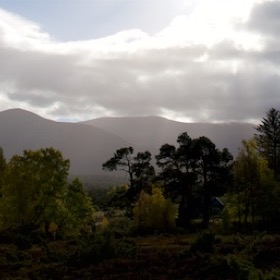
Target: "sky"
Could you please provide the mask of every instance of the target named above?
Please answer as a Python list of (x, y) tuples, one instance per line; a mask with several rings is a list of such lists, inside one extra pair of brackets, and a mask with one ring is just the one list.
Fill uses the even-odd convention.
[(258, 123), (271, 107), (280, 108), (280, 1), (262, 0), (100, 0), (0, 0), (0, 112), (14, 107), (28, 110), (52, 120), (74, 122), (109, 116), (117, 117), (128, 116), (161, 116), (178, 121), (197, 122), (248, 121)]

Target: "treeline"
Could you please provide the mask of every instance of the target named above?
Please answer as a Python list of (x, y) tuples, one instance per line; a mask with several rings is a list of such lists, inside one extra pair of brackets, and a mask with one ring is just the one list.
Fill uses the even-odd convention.
[[(156, 156), (157, 172), (151, 163), (152, 157), (150, 151), (140, 152), (135, 155), (133, 147), (127, 147), (117, 150), (112, 158), (103, 164), (103, 169), (111, 171), (116, 170), (121, 170), (127, 173), (129, 181), (128, 188), (116, 188), (111, 200), (112, 205), (127, 208), (128, 212), (135, 213), (135, 204), (139, 209), (136, 216), (139, 226), (145, 227), (143, 222), (155, 214), (149, 204), (142, 201), (153, 196), (155, 192), (161, 192), (164, 198), (178, 205), (178, 212), (174, 217), (174, 207), (170, 208), (177, 226), (183, 228), (191, 228), (193, 220), (201, 216), (203, 228), (208, 228), (213, 209), (212, 202), (214, 197), (223, 197), (225, 208), (223, 212), (224, 225), (228, 228), (233, 224), (265, 228), (277, 227), (277, 221), (280, 216), (279, 206), (280, 202), (280, 112), (272, 107), (267, 113), (260, 125), (256, 127), (256, 133), (253, 139), (244, 140), (235, 161), (227, 149), (219, 150), (211, 140), (203, 136), (192, 140), (186, 132), (179, 135), (177, 140), (178, 146), (166, 144), (162, 146)], [(163, 223), (171, 219), (167, 209), (162, 209), (168, 219), (162, 219)]]

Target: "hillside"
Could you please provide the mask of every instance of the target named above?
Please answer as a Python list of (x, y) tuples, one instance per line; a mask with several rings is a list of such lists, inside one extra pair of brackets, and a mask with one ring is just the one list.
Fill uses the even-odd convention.
[(235, 156), (241, 143), (242, 139), (247, 139), (253, 136), (254, 132), (254, 126), (248, 123), (184, 123), (173, 121), (158, 117), (147, 117), (101, 118), (78, 123), (73, 123), (57, 122), (45, 119), (33, 113), (19, 109), (6, 110), (0, 113), (0, 146), (4, 149), (5, 155), (8, 159), (15, 154), (21, 154), (24, 149), (38, 149), (44, 147), (54, 147), (62, 151), (64, 157), (71, 159), (71, 173), (80, 175), (83, 174), (106, 174), (102, 170), (102, 163), (109, 159), (118, 148), (129, 146), (133, 146), (136, 151), (150, 150), (154, 155), (158, 153), (160, 146), (166, 143), (176, 144), (177, 136), (181, 133), (187, 131), (192, 138), (203, 136), (207, 136), (220, 148), (227, 147)]
[(224, 123), (186, 123), (178, 122), (159, 117), (126, 117), (122, 118), (99, 118), (84, 122), (83, 123), (88, 124), (92, 126), (101, 128), (109, 132), (119, 136), (125, 139), (129, 142), (141, 147), (153, 149), (157, 151), (164, 143), (175, 144), (179, 134), (186, 131), (193, 139), (202, 136), (206, 136), (212, 140), (220, 149), (226, 147), (235, 155), (236, 155), (243, 139), (247, 139), (253, 136), (255, 131), (253, 125), (249, 123), (228, 122)]
[(62, 151), (65, 158), (71, 159), (71, 167), (70, 172), (76, 174), (103, 173), (102, 168), (102, 163), (112, 156), (113, 152), (120, 147), (130, 145), (127, 141), (102, 129), (81, 124), (71, 123), (56, 122), (45, 119), (35, 114), (19, 109), (6, 110), (0, 113), (0, 145), (4, 150), (5, 156), (8, 158), (15, 154), (21, 154), (24, 149), (38, 149), (42, 147), (54, 147)]

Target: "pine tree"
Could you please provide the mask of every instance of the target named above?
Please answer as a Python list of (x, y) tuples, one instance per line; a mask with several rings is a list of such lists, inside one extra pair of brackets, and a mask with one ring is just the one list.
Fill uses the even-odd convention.
[(257, 143), (258, 148), (261, 154), (268, 160), (269, 166), (274, 172), (277, 179), (280, 180), (280, 112), (274, 108), (271, 108), (266, 115), (262, 120), (261, 124), (256, 127), (257, 132), (255, 136)]

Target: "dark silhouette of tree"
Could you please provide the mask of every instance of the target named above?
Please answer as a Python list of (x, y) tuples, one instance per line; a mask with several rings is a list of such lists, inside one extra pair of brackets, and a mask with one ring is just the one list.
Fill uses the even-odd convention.
[(133, 158), (132, 171), (134, 173), (135, 177), (135, 182), (134, 182), (136, 190), (136, 194), (140, 193), (141, 190), (145, 189), (149, 192), (151, 178), (153, 178), (155, 174), (155, 170), (153, 166), (151, 165), (151, 161), (152, 157), (150, 152), (148, 151), (144, 151), (146, 152), (141, 152), (137, 153), (136, 157)]
[(231, 180), (231, 171), (233, 157), (232, 156), (227, 149), (223, 149), (223, 151), (219, 151), (216, 147), (214, 143), (208, 138), (203, 136), (197, 139), (193, 140), (193, 154), (195, 162), (194, 164), (195, 172), (197, 176), (197, 184), (201, 187), (202, 197), (202, 210), (203, 226), (207, 229), (210, 217), (210, 205), (212, 197), (222, 195), (226, 190), (226, 186)]
[(175, 197), (178, 195), (178, 188), (176, 188), (172, 186), (177, 186), (180, 181), (181, 176), (180, 161), (180, 157), (177, 149), (174, 145), (165, 144), (160, 148), (160, 152), (157, 156), (156, 154), (157, 165), (162, 169), (160, 173), (160, 179), (162, 179), (164, 183), (165, 189), (165, 190), (168, 194), (169, 195)]
[(119, 170), (123, 171), (128, 174), (129, 178), (130, 186), (132, 189), (134, 186), (134, 176), (132, 168), (133, 161), (133, 157), (134, 149), (131, 147), (125, 147), (119, 149), (115, 152), (113, 157), (104, 163), (103, 164), (102, 166), (104, 170), (114, 171)]
[(179, 145), (178, 148), (168, 144), (163, 145), (160, 149), (160, 153), (156, 156), (157, 164), (161, 169), (160, 176), (159, 176), (163, 183), (166, 193), (174, 199), (180, 199), (178, 219), (178, 226), (186, 228), (190, 226), (190, 222), (193, 216), (194, 206), (193, 196), (194, 188), (201, 193), (203, 200), (203, 207), (202, 211), (203, 217), (203, 224), (207, 228), (210, 216), (210, 202), (212, 196), (220, 195), (226, 190), (225, 186), (229, 181), (231, 177), (230, 169), (233, 158), (227, 149), (220, 151), (216, 148), (214, 143), (206, 137), (202, 137), (192, 140), (186, 132), (179, 135), (177, 141)]
[(269, 166), (274, 172), (277, 179), (280, 180), (280, 112), (274, 108), (271, 108), (266, 115), (262, 120), (261, 124), (256, 127), (257, 132), (255, 135), (257, 143), (258, 148), (261, 154), (268, 160)]
[(134, 157), (134, 149), (131, 147), (126, 147), (117, 150), (112, 158), (107, 161), (103, 164), (103, 169), (111, 171), (118, 170), (123, 171), (128, 174), (129, 180), (129, 188), (127, 194), (131, 203), (132, 203), (143, 188), (147, 188), (152, 177), (154, 176), (155, 172), (154, 168), (151, 164), (151, 156), (150, 151), (140, 152)]
[(193, 163), (192, 144), (192, 140), (186, 132), (179, 135), (177, 141), (180, 147), (176, 148), (175, 146), (167, 144), (163, 145), (160, 149), (160, 153), (156, 157), (157, 161), (157, 165), (161, 168), (160, 178), (163, 182), (166, 194), (175, 199), (180, 198), (178, 217), (177, 224), (178, 226), (186, 228), (190, 226), (190, 222), (192, 217), (192, 188), (195, 182), (196, 176), (193, 171)]

